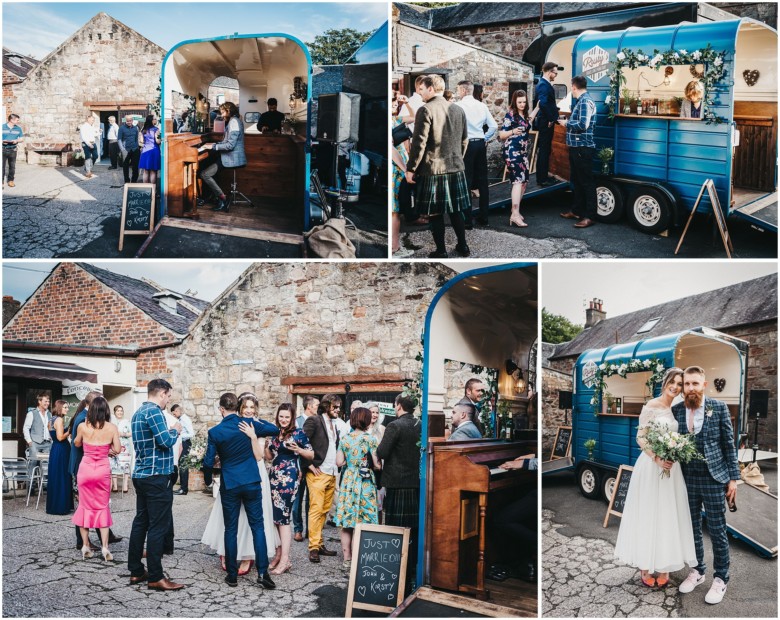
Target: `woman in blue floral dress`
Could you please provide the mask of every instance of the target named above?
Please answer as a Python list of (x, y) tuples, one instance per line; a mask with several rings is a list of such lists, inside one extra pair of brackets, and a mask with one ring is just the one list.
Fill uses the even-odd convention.
[(281, 433), (267, 444), (265, 459), (272, 462), (270, 477), (271, 495), (273, 506), (273, 520), (278, 530), (281, 542), (281, 555), (278, 563), (271, 573), (277, 575), (289, 571), (291, 567), (290, 552), (292, 537), (290, 522), (292, 505), (302, 478), (299, 455), (308, 460), (314, 459), (314, 453), (308, 438), (302, 430), (296, 428), (294, 406), (290, 403), (283, 403), (277, 409), (275, 421)]
[(351, 563), (352, 540), (353, 530), (358, 523), (378, 524), (377, 491), (373, 469), (381, 469), (381, 463), (375, 453), (379, 442), (375, 436), (367, 432), (373, 418), (370, 410), (364, 407), (356, 407), (350, 415), (350, 425), (354, 430), (341, 439), (335, 462), (339, 467), (343, 467), (341, 475), (338, 508), (335, 520), (336, 525), (342, 528), (341, 535), (341, 544), (344, 557), (343, 569), (349, 570)]
[(529, 175), (528, 136), (533, 120), (538, 112), (538, 105), (529, 116), (527, 96), (525, 91), (517, 90), (512, 95), (510, 106), (499, 133), (499, 139), (504, 141), (502, 152), (509, 173), (512, 186), (511, 193), (511, 207), (510, 226), (528, 227), (520, 213), (520, 204), (525, 190)]

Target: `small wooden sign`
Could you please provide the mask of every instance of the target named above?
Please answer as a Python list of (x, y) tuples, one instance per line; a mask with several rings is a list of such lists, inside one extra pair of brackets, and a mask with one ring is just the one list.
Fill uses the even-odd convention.
[(354, 530), (352, 546), (352, 559), (345, 617), (350, 618), (353, 608), (382, 612), (391, 612), (403, 602), (406, 578), (407, 556), (410, 528), (360, 523)]
[(572, 426), (560, 426), (557, 431), (553, 445), (553, 448), (550, 460), (558, 459), (567, 457), (569, 453), (572, 439)]
[(703, 184), (697, 197), (675, 251), (675, 256), (678, 253), (691, 222), (706, 190), (710, 199), (717, 226), (728, 257), (732, 258), (733, 247), (726, 224), (726, 219), (721, 207), (713, 179), (706, 179)]
[(149, 235), (154, 227), (154, 221), (156, 184), (146, 183), (128, 183), (124, 185), (118, 250), (122, 252), (125, 235)]
[(628, 490), (633, 468), (632, 466), (625, 465), (621, 465), (618, 470), (613, 491), (603, 525), (603, 527), (607, 527), (610, 515), (621, 517), (623, 513)]

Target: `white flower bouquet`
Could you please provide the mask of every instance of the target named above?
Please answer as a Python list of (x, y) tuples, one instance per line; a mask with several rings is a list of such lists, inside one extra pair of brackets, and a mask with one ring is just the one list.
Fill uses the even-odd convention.
[[(679, 463), (688, 463), (693, 460), (704, 460), (704, 456), (696, 448), (694, 436), (690, 434), (684, 434), (670, 430), (667, 426), (653, 421), (644, 426), (646, 445), (655, 455), (662, 459)], [(668, 478), (670, 474), (669, 470), (663, 469), (661, 473), (661, 478)]]
[(207, 438), (202, 436), (194, 436), (191, 441), (191, 445), (189, 453), (181, 459), (180, 466), (181, 470), (197, 469), (201, 469), (206, 452), (207, 444)]

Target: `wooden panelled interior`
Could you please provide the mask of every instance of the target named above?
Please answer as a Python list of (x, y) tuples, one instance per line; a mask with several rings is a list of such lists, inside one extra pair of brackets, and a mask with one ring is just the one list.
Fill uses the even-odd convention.
[(549, 173), (567, 181), (570, 179), (570, 170), (568, 146), (566, 144), (566, 128), (556, 123), (554, 127), (554, 134), (552, 144), (549, 169)]
[(737, 128), (740, 132), (740, 145), (734, 149), (733, 170), (732, 182), (735, 187), (771, 192), (775, 190), (775, 171), (777, 152), (777, 103), (742, 101), (734, 101), (734, 118)]

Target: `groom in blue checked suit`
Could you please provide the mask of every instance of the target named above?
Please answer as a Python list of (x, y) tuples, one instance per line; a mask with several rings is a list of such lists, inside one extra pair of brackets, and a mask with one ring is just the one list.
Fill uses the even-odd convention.
[(672, 407), (681, 432), (694, 433), (697, 450), (704, 455), (705, 460), (695, 460), (681, 466), (686, 483), (693, 528), (697, 564), (678, 588), (681, 593), (689, 593), (697, 586), (704, 582), (706, 569), (702, 533), (702, 505), (705, 510), (713, 549), (714, 563), (714, 577), (712, 585), (705, 598), (706, 603), (717, 604), (723, 599), (729, 579), (729, 550), (726, 526), (726, 500), (736, 501), (736, 481), (741, 479), (729, 409), (724, 402), (704, 397), (704, 391), (706, 387), (705, 372), (701, 367), (692, 366), (684, 370), (684, 401)]
[(256, 437), (278, 436), (279, 428), (267, 422), (238, 417), (238, 399), (234, 393), (226, 393), (221, 396), (219, 403), (223, 419), (219, 424), (209, 430), (207, 449), (203, 463), (204, 480), (208, 486), (212, 481), (212, 470), (217, 454), (220, 458), (222, 474), (220, 489), (220, 495), (225, 526), (225, 551), (227, 574), (225, 580), (231, 588), (237, 585), (238, 564), (237, 559), (237, 537), (240, 506), (244, 505), (253, 538), (259, 585), (267, 589), (274, 589), (275, 585), (268, 572), (268, 560), (263, 521), (261, 479), (253, 449), (253, 441), (239, 427), (240, 422), (253, 423)]

